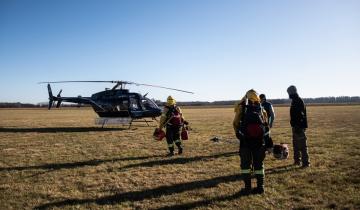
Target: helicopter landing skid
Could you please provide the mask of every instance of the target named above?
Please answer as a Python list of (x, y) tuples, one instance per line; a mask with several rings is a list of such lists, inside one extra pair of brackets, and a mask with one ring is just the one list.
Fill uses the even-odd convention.
[(135, 120), (134, 118), (128, 117), (120, 117), (116, 118), (110, 117), (98, 117), (100, 118), (95, 118), (95, 124), (97, 125), (101, 125), (103, 129), (105, 125), (129, 125), (128, 129), (130, 129), (134, 121), (135, 122), (144, 122), (150, 127), (149, 122), (153, 122), (154, 121), (149, 121), (145, 119), (139, 120)]
[(149, 121), (145, 119), (140, 120), (136, 120), (132, 119), (131, 123), (130, 121), (129, 130), (131, 127), (133, 122), (145, 122), (146, 123), (148, 127), (150, 127), (149, 122), (153, 122), (154, 121)]
[(100, 118), (95, 118), (95, 124), (97, 125), (101, 125), (102, 127), (102, 128), (106, 125), (122, 125), (131, 124), (132, 120), (132, 118), (130, 117), (120, 117), (116, 118), (104, 117), (98, 117)]

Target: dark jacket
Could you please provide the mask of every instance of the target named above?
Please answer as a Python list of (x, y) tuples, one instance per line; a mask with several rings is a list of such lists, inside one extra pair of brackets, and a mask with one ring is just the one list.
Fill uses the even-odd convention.
[(292, 100), (290, 110), (290, 123), (292, 127), (303, 128), (308, 128), (307, 118), (306, 109), (305, 105), (302, 99), (296, 94), (297, 95), (292, 95), (291, 98)]

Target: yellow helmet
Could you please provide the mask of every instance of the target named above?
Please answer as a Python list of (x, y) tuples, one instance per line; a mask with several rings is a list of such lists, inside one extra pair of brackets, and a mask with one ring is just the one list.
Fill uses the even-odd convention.
[(176, 100), (171, 96), (168, 96), (167, 101), (167, 105), (170, 106), (175, 105), (176, 104)]
[(248, 91), (247, 90), (246, 97), (247, 99), (253, 102), (260, 102), (259, 94), (254, 90), (252, 89)]

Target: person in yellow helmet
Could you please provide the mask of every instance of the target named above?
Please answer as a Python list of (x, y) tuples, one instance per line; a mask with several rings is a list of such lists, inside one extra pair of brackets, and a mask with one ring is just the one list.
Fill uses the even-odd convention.
[(265, 177), (263, 163), (265, 156), (265, 136), (269, 131), (266, 112), (260, 104), (260, 99), (258, 94), (255, 90), (251, 89), (246, 94), (235, 106), (235, 115), (233, 125), (237, 137), (240, 141), (240, 146), (239, 150), (241, 171), (245, 186), (243, 190), (245, 194), (249, 194), (252, 192), (251, 185), (251, 172), (253, 167), (257, 182), (257, 186), (252, 193), (257, 193), (261, 194), (264, 193), (264, 181)]
[(183, 153), (183, 149), (182, 144), (180, 137), (180, 131), (183, 124), (189, 124), (184, 119), (184, 117), (180, 108), (176, 105), (176, 101), (172, 96), (168, 96), (167, 101), (164, 107), (162, 114), (160, 118), (159, 129), (166, 127), (166, 139), (168, 146), (169, 152), (167, 156), (173, 156), (174, 154), (174, 142), (178, 149), (178, 154), (182, 154)]

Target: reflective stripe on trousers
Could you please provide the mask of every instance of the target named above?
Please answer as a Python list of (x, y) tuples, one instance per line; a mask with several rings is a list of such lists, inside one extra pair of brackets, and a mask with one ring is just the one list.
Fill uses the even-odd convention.
[(244, 174), (250, 174), (251, 173), (251, 169), (241, 169), (241, 173)]
[(253, 172), (257, 175), (264, 175), (265, 174), (265, 170), (263, 169), (259, 169), (261, 170), (256, 170)]

